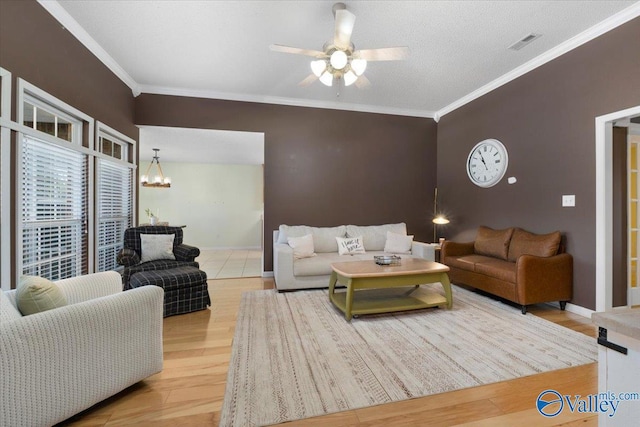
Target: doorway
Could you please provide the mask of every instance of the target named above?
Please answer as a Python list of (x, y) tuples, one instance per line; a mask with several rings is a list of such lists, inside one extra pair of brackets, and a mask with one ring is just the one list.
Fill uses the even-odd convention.
[[(613, 199), (613, 130), (614, 122), (625, 120), (640, 116), (640, 105), (628, 109), (597, 117), (596, 121), (596, 311), (609, 311), (613, 309), (613, 230), (614, 226)], [(631, 292), (630, 283), (627, 301), (628, 306), (637, 304), (636, 297), (636, 292)]]
[(139, 187), (138, 223), (148, 223), (146, 212), (148, 208), (161, 223), (167, 222), (171, 225), (184, 226), (184, 243), (200, 248), (201, 254), (196, 260), (201, 263), (201, 269), (206, 272), (209, 279), (251, 277), (262, 276), (264, 268), (263, 255), (264, 163), (264, 133), (152, 126), (140, 126), (140, 175), (144, 173), (154, 153), (152, 149), (157, 148), (164, 175), (171, 178), (171, 188), (159, 188)]

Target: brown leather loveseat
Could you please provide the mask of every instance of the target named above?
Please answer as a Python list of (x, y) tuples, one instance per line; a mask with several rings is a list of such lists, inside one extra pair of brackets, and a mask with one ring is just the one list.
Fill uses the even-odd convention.
[(467, 285), (506, 299), (521, 305), (522, 313), (526, 315), (527, 305), (546, 302), (559, 301), (561, 309), (565, 310), (566, 302), (572, 298), (573, 264), (573, 257), (562, 249), (560, 231), (542, 235), (534, 234), (518, 228), (498, 230), (480, 226), (475, 242), (463, 243), (445, 241), (441, 250), (441, 262), (450, 267), (449, 277), (452, 283)]

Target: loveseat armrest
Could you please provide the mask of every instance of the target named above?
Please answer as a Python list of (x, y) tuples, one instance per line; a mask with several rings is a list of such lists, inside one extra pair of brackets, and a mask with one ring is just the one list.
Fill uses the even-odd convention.
[(412, 242), (411, 253), (414, 257), (418, 257), (430, 261), (435, 261), (435, 249), (434, 245), (421, 242), (414, 241)]
[(293, 249), (288, 244), (278, 243), (274, 243), (273, 248), (273, 253), (274, 261), (273, 265), (276, 288), (281, 289), (290, 289), (295, 287), (295, 282), (293, 266), (294, 260)]
[(0, 426), (41, 426), (59, 423), (147, 377), (162, 370), (163, 289), (154, 285), (127, 292), (123, 292), (27, 316), (0, 324), (0, 407)]
[(568, 252), (550, 257), (541, 257), (530, 255), (521, 255), (516, 262), (516, 285), (519, 302), (524, 305), (554, 301), (568, 301), (572, 299), (573, 279), (573, 258)]
[(445, 241), (441, 248), (441, 256), (440, 258), (442, 263), (447, 257), (454, 256), (458, 257), (461, 256), (472, 255), (475, 253), (474, 248), (474, 242), (464, 242), (464, 243), (449, 241)]
[(140, 258), (138, 254), (133, 249), (127, 248), (123, 248), (117, 255), (117, 260), (118, 264), (125, 267), (129, 267), (140, 263)]
[(196, 257), (200, 256), (200, 249), (196, 247), (184, 244), (180, 244), (175, 246), (173, 251), (175, 256), (176, 260), (183, 261), (194, 261)]

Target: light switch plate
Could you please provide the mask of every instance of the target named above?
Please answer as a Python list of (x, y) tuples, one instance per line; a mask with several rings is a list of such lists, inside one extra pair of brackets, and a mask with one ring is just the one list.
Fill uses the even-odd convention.
[(575, 207), (575, 195), (563, 195), (562, 198), (562, 206), (565, 207)]

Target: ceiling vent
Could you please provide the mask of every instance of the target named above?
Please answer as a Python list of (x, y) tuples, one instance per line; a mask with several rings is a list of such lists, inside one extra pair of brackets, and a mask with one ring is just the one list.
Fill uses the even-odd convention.
[(540, 35), (542, 34), (530, 33), (525, 36), (507, 48), (516, 51), (521, 49), (532, 42), (533, 41), (538, 38), (542, 36)]

